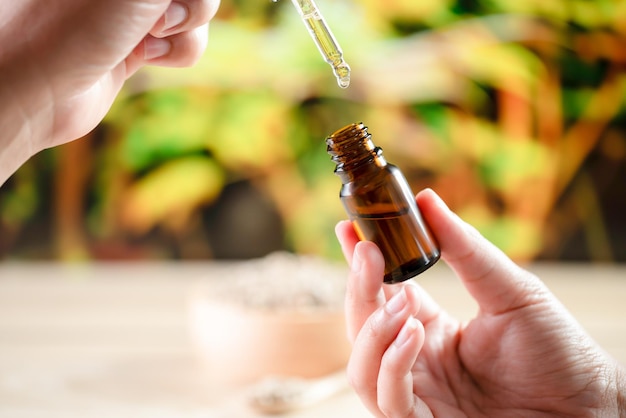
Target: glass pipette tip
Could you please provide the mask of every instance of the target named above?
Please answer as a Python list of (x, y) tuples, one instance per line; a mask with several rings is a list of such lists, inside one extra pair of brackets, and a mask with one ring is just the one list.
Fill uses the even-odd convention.
[(309, 32), (325, 61), (331, 65), (339, 87), (346, 88), (350, 85), (350, 77), (351, 71), (349, 66), (343, 58), (343, 53), (339, 45), (318, 8), (314, 0), (292, 0), (293, 5), (295, 6)]

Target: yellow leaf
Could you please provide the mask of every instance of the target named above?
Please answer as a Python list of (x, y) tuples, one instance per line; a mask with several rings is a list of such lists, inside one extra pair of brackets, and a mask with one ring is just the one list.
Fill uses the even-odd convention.
[(160, 223), (175, 223), (175, 217), (181, 217), (185, 219), (196, 209), (216, 198), (224, 185), (224, 174), (220, 167), (210, 158), (194, 156), (179, 159), (166, 163), (149, 173), (135, 183), (128, 191), (122, 204), (122, 222), (127, 228), (136, 233), (144, 233)]

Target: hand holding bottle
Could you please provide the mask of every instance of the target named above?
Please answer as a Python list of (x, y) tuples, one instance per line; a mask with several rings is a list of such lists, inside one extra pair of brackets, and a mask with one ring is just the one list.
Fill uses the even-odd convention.
[(475, 230), (451, 212), (433, 191), (425, 190), (416, 196), (420, 209), (441, 247), (442, 257), (456, 273), (480, 307), (477, 316), (465, 325), (444, 312), (426, 292), (413, 282), (382, 286), (383, 257), (372, 242), (359, 242), (350, 222), (344, 221), (337, 225), (337, 234), (346, 257), (351, 266), (346, 299), (348, 334), (354, 346), (348, 368), (349, 380), (368, 409), (377, 417), (453, 417), (626, 416), (626, 377), (621, 367), (597, 346), (539, 279), (516, 265)]
[(205, 48), (207, 40), (207, 24), (218, 8), (219, 0), (63, 0), (52, 3), (41, 0), (6, 1), (0, 9), (0, 38), (3, 42), (0, 57), (0, 125), (2, 132), (0, 139), (0, 185), (25, 161), (40, 150), (73, 140), (86, 134), (98, 124), (107, 112), (126, 79), (144, 64), (167, 66), (189, 66), (197, 60)]

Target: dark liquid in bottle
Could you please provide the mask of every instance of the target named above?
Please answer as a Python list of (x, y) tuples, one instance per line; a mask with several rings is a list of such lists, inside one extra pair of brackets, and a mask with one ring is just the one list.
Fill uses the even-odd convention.
[(410, 207), (403, 207), (399, 210), (389, 211), (398, 208), (392, 204), (376, 204), (360, 209), (358, 217), (352, 217), (353, 223), (360, 239), (374, 242), (381, 250), (385, 259), (385, 268), (384, 283), (396, 283), (404, 281), (421, 273), (437, 262), (440, 254), (437, 248), (433, 247), (431, 241), (420, 238), (425, 236), (423, 225), (419, 216), (410, 216), (414, 209)]

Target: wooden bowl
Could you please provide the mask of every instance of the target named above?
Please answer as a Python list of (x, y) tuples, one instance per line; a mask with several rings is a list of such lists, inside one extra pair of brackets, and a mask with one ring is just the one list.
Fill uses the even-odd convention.
[(242, 263), (230, 271), (230, 283), (217, 289), (210, 285), (195, 292), (190, 302), (191, 326), (192, 336), (199, 355), (207, 366), (210, 373), (221, 381), (232, 383), (249, 383), (271, 375), (292, 376), (308, 378), (318, 377), (337, 371), (346, 366), (351, 348), (347, 338), (343, 306), (345, 270), (321, 261), (280, 254), (263, 259)]

